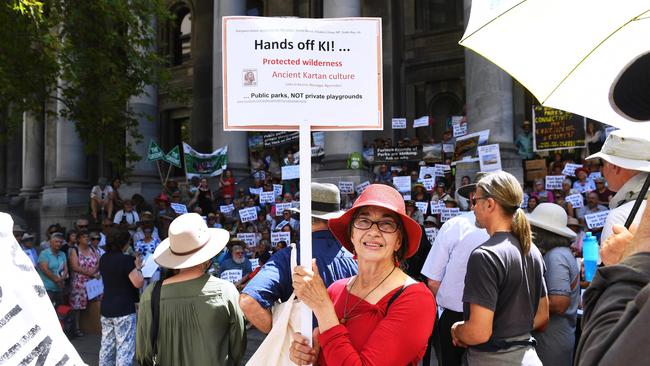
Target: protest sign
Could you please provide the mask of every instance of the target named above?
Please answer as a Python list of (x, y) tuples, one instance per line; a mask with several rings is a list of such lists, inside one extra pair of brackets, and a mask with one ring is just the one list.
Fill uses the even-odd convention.
[(562, 174), (566, 176), (570, 176), (575, 177), (575, 170), (578, 168), (580, 168), (584, 166), (581, 164), (566, 163), (564, 168), (562, 172)]
[(398, 177), (393, 177), (393, 184), (396, 189), (401, 193), (406, 192), (410, 192), (411, 190), (411, 178), (408, 176), (396, 176)]
[(404, 200), (404, 201), (408, 201), (411, 200), (411, 194), (404, 194), (402, 195)]
[(104, 288), (103, 282), (102, 279), (97, 279), (91, 278), (93, 279), (88, 279), (85, 284), (85, 288), (87, 293), (87, 299), (90, 300), (94, 299), (103, 294)]
[(354, 182), (343, 181), (339, 181), (338, 185), (341, 194), (354, 194)]
[[(439, 162), (443, 160), (443, 147), (442, 143), (435, 143), (431, 144), (422, 144), (422, 160), (423, 160), (429, 163), (432, 162)], [(452, 146), (452, 152), (453, 150), (453, 144)]]
[(298, 201), (292, 201), (291, 203), (291, 207), (294, 208), (300, 208), (300, 202)]
[(424, 214), (427, 212), (428, 204), (429, 206), (428, 202), (415, 202), (415, 205), (418, 209), (420, 211)]
[[(381, 19), (377, 18), (314, 19), (234, 16), (222, 18), (222, 60), (224, 80), (223, 85), (223, 125), (225, 130), (264, 130), (295, 129), (299, 121), (307, 120), (316, 129), (324, 127), (330, 129), (383, 129), (382, 117), (383, 113)], [(337, 88), (322, 88), (323, 83)]]
[(461, 213), (459, 208), (445, 208), (441, 209), (441, 222), (445, 222), (456, 216), (460, 215)]
[(561, 190), (562, 188), (562, 182), (564, 181), (565, 177), (564, 175), (555, 175), (553, 176), (546, 176), (545, 179), (545, 189), (548, 190)]
[(489, 130), (484, 130), (474, 133), (465, 135), (456, 139), (456, 143), (453, 152), (454, 153), (452, 161), (469, 160), (474, 161), (474, 159), (478, 158), (478, 146), (486, 145), (489, 137)]
[(147, 159), (150, 161), (155, 161), (163, 159), (165, 154), (164, 153), (162, 149), (158, 146), (154, 140), (150, 140), (150, 144), (149, 145)]
[(441, 164), (435, 164), (433, 168), (434, 168), (434, 176), (437, 177), (444, 177), (446, 172), (447, 172), (451, 171), (451, 167), (449, 165)]
[(464, 123), (452, 124), (453, 132), (453, 137), (460, 137), (466, 135), (468, 132), (468, 126), (466, 122)]
[(395, 129), (406, 129), (407, 127), (407, 122), (405, 118), (393, 118), (392, 121), (392, 128)]
[(156, 272), (159, 268), (159, 266), (155, 261), (153, 255), (149, 253), (143, 262), (144, 264), (142, 268), (142, 273), (144, 278), (151, 278)]
[(225, 214), (232, 213), (230, 212), (234, 211), (234, 204), (231, 204), (227, 205), (220, 205), (220, 212)]
[(258, 238), (256, 233), (237, 233), (237, 238), (243, 242), (245, 242), (247, 247), (254, 247), (256, 246), (258, 242)]
[(452, 143), (443, 143), (443, 152), (447, 154), (451, 154), (454, 153), (455, 149), (455, 145)]
[(275, 208), (276, 206), (276, 212), (275, 216), (282, 216), (283, 212), (292, 208), (293, 207), (292, 202), (288, 202), (286, 203), (276, 203)]
[(179, 215), (188, 213), (187, 206), (183, 204), (179, 203), (170, 203), (171, 208)]
[(422, 155), (420, 147), (416, 146), (411, 146), (407, 147), (397, 147), (379, 148), (375, 148), (374, 156), (375, 162), (399, 162), (416, 161), (421, 160)]
[(365, 181), (365, 182), (358, 184), (355, 189), (357, 194), (361, 194), (370, 184), (370, 182), (369, 181)]
[(430, 175), (431, 178), (435, 177), (435, 168), (430, 166), (420, 166), (419, 176), (419, 180), (424, 180), (426, 175)]
[(241, 269), (234, 269), (230, 270), (226, 270), (221, 273), (220, 278), (229, 282), (234, 283), (239, 281), (242, 279), (243, 273)]
[(586, 118), (575, 114), (543, 106), (533, 105), (533, 145), (534, 151), (540, 151), (570, 149), (585, 147), (585, 132)]
[(431, 191), (435, 186), (435, 178), (424, 178), (426, 179), (422, 179), (421, 181), (427, 191)]
[(529, 195), (526, 193), (524, 193), (523, 196), (522, 203), (521, 201), (520, 206), (522, 209), (526, 209), (528, 206)]
[(267, 132), (262, 135), (263, 143), (264, 148), (270, 148), (292, 143), (297, 143), (299, 138), (299, 133), (296, 131), (286, 132), (288, 131), (274, 131), (272, 132)]
[(569, 195), (565, 197), (565, 201), (571, 203), (574, 209), (583, 207), (584, 205), (584, 200), (582, 194), (572, 194), (574, 195)]
[(190, 179), (195, 176), (203, 178), (218, 176), (222, 174), (227, 167), (228, 161), (227, 153), (228, 149), (227, 145), (221, 148), (215, 150), (209, 154), (199, 153), (192, 148), (187, 143), (183, 143), (184, 159), (187, 178)]
[(259, 195), (259, 200), (260, 204), (273, 203), (275, 202), (275, 192), (273, 191), (267, 191), (265, 192), (261, 192)]
[(438, 228), (432, 227), (429, 227), (425, 228), (425, 233), (430, 243), (433, 244), (438, 233)]
[(493, 172), (502, 170), (499, 145), (497, 144), (478, 146), (478, 152), (480, 168), (481, 172)]
[(592, 172), (590, 173), (588, 178), (594, 180), (592, 179), (600, 178), (602, 177), (602, 173), (600, 172)]
[(249, 259), (251, 266), (252, 271), (256, 270), (259, 266), (260, 268), (259, 259), (260, 258), (253, 258)]
[(281, 168), (282, 180), (288, 180), (299, 179), (300, 175), (300, 166), (298, 165), (288, 165)]
[(172, 150), (163, 157), (163, 160), (176, 167), (181, 168), (181, 166), (180, 151), (179, 146), (175, 146)]
[(249, 187), (249, 190), (250, 194), (259, 196), (263, 191), (263, 188), (261, 187), (257, 188), (253, 187)]
[(244, 208), (239, 210), (240, 221), (243, 223), (257, 220), (257, 211), (256, 207), (251, 207), (247, 208)]
[(414, 120), (413, 128), (425, 127), (429, 125), (429, 118), (428, 116), (424, 116)]
[(609, 213), (609, 210), (605, 210), (607, 211), (603, 211), (591, 214), (588, 214), (584, 216), (586, 224), (589, 229), (600, 228), (604, 226), (607, 217)]
[(289, 232), (272, 232), (271, 235), (271, 243), (274, 248), (276, 246), (278, 242), (283, 241), (288, 245), (291, 241)]
[(283, 188), (284, 187), (280, 184), (273, 184), (273, 191), (276, 197), (278, 196), (282, 196)]
[(430, 202), (431, 209), (431, 213), (434, 214), (440, 214), (443, 208), (444, 209), (446, 207), (443, 201), (441, 200), (434, 200)]

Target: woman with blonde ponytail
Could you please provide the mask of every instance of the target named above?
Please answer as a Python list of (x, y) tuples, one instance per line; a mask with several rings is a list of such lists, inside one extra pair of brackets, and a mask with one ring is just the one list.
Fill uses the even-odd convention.
[(542, 330), (549, 320), (548, 298), (544, 278), (544, 264), (542, 254), (532, 242), (531, 228), (527, 218), (520, 206), (523, 196), (521, 186), (514, 176), (506, 172), (486, 174), (477, 184), (475, 193), (470, 202), (476, 218), (476, 225), (487, 230), (490, 238), (473, 251), (468, 262), (463, 297), (465, 321), (455, 323), (452, 327), (452, 337), (455, 345), (469, 348), (465, 355), (467, 365), (543, 365), (535, 352), (535, 341), (530, 334), (534, 330)]

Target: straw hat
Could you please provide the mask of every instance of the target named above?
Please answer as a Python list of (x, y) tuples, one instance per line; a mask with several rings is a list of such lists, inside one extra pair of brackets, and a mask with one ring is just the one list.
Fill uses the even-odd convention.
[(638, 131), (626, 130), (615, 130), (610, 133), (605, 142), (600, 152), (589, 156), (586, 160), (601, 158), (606, 161), (617, 166), (627, 169), (639, 171), (650, 172), (650, 150), (648, 147), (650, 144), (650, 138), (638, 133)]
[(529, 214), (527, 216), (531, 226), (535, 226), (565, 237), (572, 239), (576, 239), (576, 234), (574, 231), (567, 227), (568, 219), (566, 212), (561, 206), (553, 203), (541, 203)]
[(226, 245), (229, 239), (229, 235), (228, 231), (221, 229), (208, 228), (205, 222), (201, 216), (195, 213), (188, 213), (178, 217), (170, 224), (168, 233), (169, 237), (161, 242), (154, 252), (154, 259), (156, 263), (163, 267), (174, 269), (179, 269), (191, 267), (207, 261), (218, 254)]
[[(340, 217), (345, 211), (340, 209), (340, 193), (339, 189), (336, 185), (329, 183), (323, 183), (311, 182), (311, 216), (317, 218), (327, 220)], [(300, 213), (299, 208), (290, 208), (289, 210), (293, 212)]]
[(406, 214), (404, 200), (400, 193), (392, 187), (381, 184), (370, 184), (361, 194), (355, 202), (351, 209), (346, 212), (340, 217), (329, 220), (329, 226), (330, 230), (339, 242), (352, 253), (354, 247), (348, 234), (348, 229), (355, 212), (360, 208), (366, 206), (376, 206), (385, 208), (399, 215), (406, 234), (406, 243), (407, 247), (404, 258), (408, 258), (414, 255), (419, 248), (422, 232), (420, 225)]

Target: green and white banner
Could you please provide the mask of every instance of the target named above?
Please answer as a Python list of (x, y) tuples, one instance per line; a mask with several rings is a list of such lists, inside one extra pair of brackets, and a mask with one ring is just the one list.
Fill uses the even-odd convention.
[(227, 152), (228, 147), (227, 145), (208, 154), (200, 153), (191, 148), (187, 143), (183, 143), (185, 166), (187, 179), (190, 179), (195, 176), (202, 177), (212, 177), (221, 175), (226, 168), (228, 163)]

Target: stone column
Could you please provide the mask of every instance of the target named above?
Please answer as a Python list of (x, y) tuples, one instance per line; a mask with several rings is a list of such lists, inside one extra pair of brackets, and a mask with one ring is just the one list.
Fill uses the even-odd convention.
[(23, 165), (22, 150), (22, 135), (21, 131), (13, 131), (11, 135), (8, 138), (6, 148), (6, 194), (10, 201), (11, 202), (15, 197), (19, 195), (22, 184), (22, 169)]
[[(362, 131), (343, 131), (339, 132), (327, 132), (325, 138), (325, 155), (321, 169), (327, 171), (335, 170), (338, 172), (325, 172), (314, 174), (320, 178), (330, 177), (334, 179), (338, 176), (351, 176), (358, 175), (363, 172), (362, 170), (346, 171), (347, 159), (352, 152), (357, 152), (361, 153), (363, 150), (363, 135)], [(361, 16), (361, 0), (323, 0), (323, 18), (356, 17)], [(326, 179), (318, 179), (322, 181), (326, 181)]]
[[(514, 134), (513, 79), (506, 73), (491, 62), (467, 48), (465, 54), (466, 99), (468, 120), (470, 132), (475, 132), (490, 129), (489, 144), (499, 143), (500, 147), (502, 169), (516, 176), (523, 184), (523, 170), (521, 160), (516, 153), (514, 146)], [(473, 173), (479, 169), (478, 163), (457, 165), (457, 185), (463, 175), (473, 176)], [(465, 0), (465, 24), (468, 21), (472, 0)]]
[(37, 197), (42, 190), (44, 173), (43, 169), (44, 153), (44, 124), (34, 113), (26, 112), (23, 117), (23, 147), (22, 184), (21, 195), (28, 197)]
[(213, 72), (213, 45), (210, 35), (213, 31), (215, 8), (211, 0), (194, 1), (194, 8), (192, 13), (191, 54), (193, 68), (192, 93), (191, 132), (191, 143), (193, 148), (201, 152), (207, 153), (212, 151), (211, 131), (213, 127), (211, 122), (212, 114), (212, 100), (211, 79)]
[(127, 143), (131, 143), (136, 153), (140, 156), (140, 160), (132, 164), (131, 168), (133, 169), (128, 181), (124, 182), (120, 190), (121, 195), (123, 199), (132, 197), (133, 194), (138, 193), (143, 195), (148, 202), (152, 201), (155, 196), (160, 192), (161, 185), (157, 168), (156, 163), (147, 160), (149, 143), (152, 139), (160, 145), (159, 136), (158, 101), (156, 88), (150, 85), (145, 87), (144, 94), (132, 97), (129, 102), (129, 106), (132, 110), (140, 115), (138, 118), (138, 132), (142, 135), (142, 139), (138, 144), (127, 134), (126, 139)]
[[(212, 91), (212, 145), (214, 149), (228, 145), (228, 166), (233, 172), (238, 177), (246, 176), (250, 174), (248, 159), (248, 144), (246, 132), (225, 132), (223, 129), (223, 99), (222, 58), (222, 16), (239, 15), (244, 15), (246, 11), (246, 2), (238, 0), (214, 0), (213, 40), (212, 55), (213, 68)], [(195, 121), (194, 116), (192, 116), (193, 124)], [(205, 136), (210, 136), (204, 131)]]

